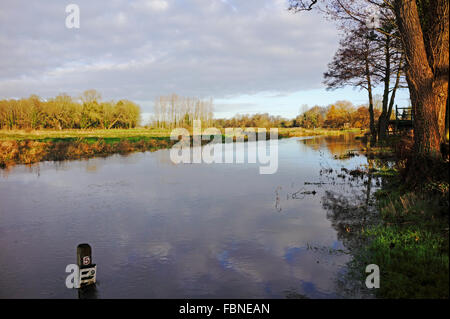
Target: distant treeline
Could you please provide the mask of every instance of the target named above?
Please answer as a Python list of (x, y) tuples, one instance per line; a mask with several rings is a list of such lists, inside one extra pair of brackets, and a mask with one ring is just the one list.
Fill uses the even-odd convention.
[[(351, 102), (345, 101), (339, 101), (331, 105), (325, 107), (321, 106), (315, 106), (308, 110), (306, 105), (304, 111), (294, 119), (286, 119), (279, 116), (272, 116), (267, 113), (251, 115), (238, 115), (229, 119), (216, 119), (214, 122), (215, 126), (222, 127), (283, 127), (287, 128), (291, 127), (316, 128), (368, 128), (370, 122), (370, 118), (368, 106), (363, 105), (356, 108)], [(380, 108), (375, 108), (374, 112), (377, 117), (381, 112)]]
[(134, 128), (140, 123), (140, 107), (131, 101), (125, 100), (105, 102), (101, 100), (101, 96), (96, 90), (89, 90), (84, 92), (82, 96), (76, 99), (64, 94), (59, 95), (54, 98), (43, 100), (34, 94), (28, 98), (4, 100), (0, 100), (0, 129), (41, 129), (45, 128), (54, 129), (83, 129), (100, 128), (104, 129), (121, 128)]
[[(110, 101), (106, 102), (101, 100), (101, 96), (96, 90), (88, 90), (83, 93), (81, 97), (77, 98), (62, 94), (50, 99), (44, 100), (35, 95), (20, 99), (0, 100), (0, 129), (93, 129), (134, 128), (140, 124), (140, 107), (129, 100)], [(227, 127), (281, 127), (288, 128), (292, 127), (315, 128), (370, 128), (370, 118), (368, 106), (364, 105), (356, 107), (349, 101), (340, 101), (328, 106), (315, 106), (309, 109), (305, 104), (301, 113), (295, 119), (287, 119), (280, 116), (272, 116), (267, 113), (250, 115), (246, 114), (240, 114), (228, 119), (213, 119), (213, 101), (192, 97), (184, 97), (173, 94), (171, 95), (157, 97), (154, 103), (154, 113), (147, 127), (163, 128), (170, 129), (177, 127), (192, 127), (194, 120), (201, 120), (202, 126)], [(375, 119), (381, 114), (380, 100), (375, 104), (374, 111)]]

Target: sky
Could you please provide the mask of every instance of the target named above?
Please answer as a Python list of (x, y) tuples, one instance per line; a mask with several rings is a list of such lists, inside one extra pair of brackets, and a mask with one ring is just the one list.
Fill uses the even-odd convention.
[[(296, 13), (287, 12), (287, 0), (69, 0), (1, 0), (0, 5), (0, 98), (20, 98), (35, 94), (47, 98), (63, 93), (78, 97), (85, 90), (94, 88), (100, 92), (104, 100), (128, 99), (140, 104), (145, 119), (151, 114), (155, 97), (175, 93), (179, 95), (214, 99), (216, 117), (230, 117), (236, 114), (251, 114), (263, 112), (290, 118), (295, 117), (304, 105), (328, 105), (338, 100), (346, 99), (357, 105), (367, 103), (367, 92), (347, 88), (326, 92), (322, 77), (338, 46), (339, 36), (335, 25), (314, 12)], [(66, 6), (71, 3), (78, 5), (80, 12), (80, 28), (66, 28)], [(399, 106), (409, 104), (408, 90), (402, 90), (396, 99)]]

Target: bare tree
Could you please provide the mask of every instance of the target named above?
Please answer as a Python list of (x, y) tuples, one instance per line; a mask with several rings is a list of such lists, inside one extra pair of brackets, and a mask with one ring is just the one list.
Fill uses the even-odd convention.
[(213, 103), (212, 99), (207, 100), (203, 100), (199, 98), (186, 97), (182, 97), (175, 94), (172, 94), (168, 96), (161, 96), (155, 99), (154, 106), (154, 114), (153, 125), (160, 128), (191, 127), (194, 120), (200, 120), (204, 126), (212, 124), (213, 114)]
[(378, 53), (375, 59), (375, 70), (374, 74), (378, 81), (383, 85), (382, 110), (377, 122), (378, 140), (385, 140), (389, 120), (391, 116), (397, 90), (401, 87), (405, 87), (404, 72), (403, 68), (404, 64), (404, 55), (402, 45), (398, 33), (398, 29), (396, 26), (392, 11), (385, 8), (379, 8), (378, 25), (383, 32), (373, 33), (373, 40), (376, 44)]
[(340, 46), (332, 61), (328, 66), (328, 71), (324, 73), (325, 83), (328, 89), (334, 89), (350, 85), (367, 90), (369, 103), (371, 141), (373, 144), (376, 140), (377, 132), (375, 124), (374, 112), (373, 93), (374, 80), (373, 80), (375, 69), (376, 50), (377, 48), (372, 40), (372, 37), (368, 29), (364, 27), (351, 30), (347, 36), (340, 42)]

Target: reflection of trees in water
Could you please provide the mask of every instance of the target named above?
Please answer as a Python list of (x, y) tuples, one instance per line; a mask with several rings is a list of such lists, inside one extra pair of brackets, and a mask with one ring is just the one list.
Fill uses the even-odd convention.
[(299, 142), (315, 150), (326, 149), (333, 155), (337, 155), (337, 156), (345, 154), (349, 151), (351, 151), (361, 147), (361, 143), (355, 139), (356, 134), (347, 133), (349, 134), (345, 134), (334, 136), (320, 136), (304, 139)]
[(368, 159), (364, 164), (365, 156), (356, 161), (334, 158), (335, 155), (341, 155), (360, 149), (362, 144), (356, 140), (354, 135), (347, 134), (338, 136), (315, 137), (310, 139), (301, 140), (300, 143), (319, 152), (320, 156), (319, 164), (320, 168), (319, 180), (307, 183), (324, 189), (324, 194), (321, 199), (323, 208), (327, 211), (327, 217), (336, 231), (338, 239), (353, 258), (343, 269), (336, 280), (336, 288), (339, 296), (354, 298), (373, 298), (373, 292), (365, 287), (365, 265), (358, 264), (359, 259), (354, 257), (360, 253), (364, 243), (362, 232), (368, 227), (379, 222), (378, 212), (374, 204), (374, 192), (380, 185), (381, 179), (373, 174), (373, 168), (377, 166), (374, 160)]
[(335, 228), (338, 234), (338, 239), (343, 242), (344, 246), (351, 251), (359, 247), (359, 235), (368, 225), (372, 225), (377, 218), (376, 208), (369, 203), (372, 202), (367, 200), (370, 192), (369, 182), (367, 185), (367, 193), (361, 192), (356, 192), (352, 194), (342, 194), (332, 191), (326, 191), (322, 199), (322, 205), (327, 211), (327, 218), (331, 221), (333, 228)]
[[(341, 172), (332, 172), (335, 176), (329, 178), (346, 179), (346, 187), (342, 187), (337, 190), (326, 190), (322, 200), (322, 205), (327, 211), (327, 217), (331, 222), (332, 226), (337, 232), (338, 238), (353, 257), (359, 252), (365, 243), (362, 236), (362, 232), (369, 226), (373, 225), (379, 222), (379, 218), (377, 210), (374, 204), (373, 192), (380, 183), (379, 178), (372, 175), (373, 160), (369, 160), (369, 164), (366, 170), (359, 169), (353, 170), (342, 169)], [(347, 264), (347, 270), (338, 280), (337, 285), (343, 296), (358, 297), (371, 297), (371, 291), (367, 289), (361, 279), (359, 271), (363, 265), (358, 265), (356, 259), (352, 258), (353, 260)]]

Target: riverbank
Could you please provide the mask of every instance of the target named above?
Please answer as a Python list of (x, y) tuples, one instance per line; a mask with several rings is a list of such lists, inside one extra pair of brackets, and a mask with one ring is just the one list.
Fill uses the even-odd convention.
[(55, 141), (15, 140), (6, 140), (0, 141), (0, 168), (5, 168), (17, 164), (31, 164), (43, 161), (56, 161), (87, 158), (98, 156), (107, 156), (113, 154), (126, 154), (138, 151), (154, 151), (172, 146), (175, 143), (166, 137), (154, 137), (152, 138), (141, 138), (137, 140), (130, 138), (113, 141), (102, 138), (93, 141), (89, 139), (70, 139)]
[[(140, 128), (134, 129), (88, 130), (0, 130), (0, 169), (17, 164), (31, 164), (43, 161), (55, 161), (88, 158), (96, 156), (105, 156), (117, 153), (125, 154), (133, 152), (155, 151), (159, 149), (170, 148), (175, 142), (170, 140), (170, 129)], [(290, 128), (280, 128), (278, 137), (283, 138), (299, 136), (337, 135), (352, 132), (360, 132), (360, 130), (337, 130)]]
[[(77, 139), (96, 140), (100, 138), (109, 140), (118, 139), (128, 139), (135, 138), (137, 139), (161, 137), (168, 138), (170, 135), (171, 129), (147, 128), (135, 128), (133, 129), (101, 129), (85, 130), (81, 129), (61, 130), (0, 130), (0, 141), (7, 140), (28, 140), (51, 141), (58, 141), (70, 139)], [(313, 136), (330, 135), (339, 135), (347, 133), (363, 133), (366, 131), (359, 129), (329, 129), (319, 128), (315, 129), (295, 128), (278, 128), (279, 137)]]
[[(378, 167), (372, 173), (382, 177), (383, 182), (380, 190), (375, 193), (376, 201), (382, 222), (378, 225), (368, 228), (361, 234), (368, 244), (356, 255), (361, 268), (360, 273), (365, 277), (365, 265), (376, 264), (380, 267), (380, 287), (376, 292), (376, 296), (380, 298), (449, 298), (449, 188), (448, 161), (436, 162), (438, 174), (430, 175), (429, 180), (416, 183), (412, 187), (405, 183), (402, 177), (405, 161), (401, 156), (407, 147), (400, 141), (394, 141), (390, 145), (366, 150), (366, 154), (375, 159)], [(386, 154), (397, 159), (393, 166), (385, 166)]]

